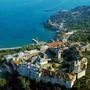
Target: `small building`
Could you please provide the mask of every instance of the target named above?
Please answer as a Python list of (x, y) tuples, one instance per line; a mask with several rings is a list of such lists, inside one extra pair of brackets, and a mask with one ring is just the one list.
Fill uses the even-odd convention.
[(40, 51), (45, 52), (48, 48), (48, 46), (47, 45), (43, 45), (40, 47)]
[(39, 53), (41, 54), (37, 57), (36, 61), (36, 65), (37, 64), (41, 65), (48, 64), (48, 61), (51, 61), (51, 59), (47, 57), (48, 56), (44, 53)]
[(86, 75), (87, 63), (88, 63), (87, 58), (82, 58), (81, 60), (75, 61), (74, 65), (74, 69), (73, 73), (74, 71), (77, 75), (77, 77), (78, 79)]

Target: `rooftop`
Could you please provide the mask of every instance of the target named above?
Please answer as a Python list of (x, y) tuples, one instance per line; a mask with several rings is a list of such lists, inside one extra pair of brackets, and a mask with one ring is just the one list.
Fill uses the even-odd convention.
[(50, 47), (55, 47), (65, 44), (61, 41), (56, 41), (54, 42), (48, 43), (47, 46)]

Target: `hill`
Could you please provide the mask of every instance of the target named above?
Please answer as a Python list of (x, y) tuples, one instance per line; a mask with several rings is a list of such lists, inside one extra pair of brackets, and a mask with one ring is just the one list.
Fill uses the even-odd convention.
[(60, 30), (70, 30), (68, 31), (73, 30), (90, 30), (90, 6), (80, 6), (73, 9), (69, 10), (63, 10), (58, 12), (50, 17), (45, 24), (45, 28), (46, 27), (51, 29), (52, 28)]

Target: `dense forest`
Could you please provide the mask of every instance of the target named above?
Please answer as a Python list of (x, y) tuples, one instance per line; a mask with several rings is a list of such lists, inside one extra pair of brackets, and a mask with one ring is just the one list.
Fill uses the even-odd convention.
[(77, 41), (82, 42), (87, 42), (85, 43), (89, 42), (90, 44), (90, 34), (89, 30), (87, 31), (83, 30), (85, 31), (80, 31), (76, 32), (72, 35), (69, 37), (70, 42), (71, 41), (74, 41), (79, 42)]

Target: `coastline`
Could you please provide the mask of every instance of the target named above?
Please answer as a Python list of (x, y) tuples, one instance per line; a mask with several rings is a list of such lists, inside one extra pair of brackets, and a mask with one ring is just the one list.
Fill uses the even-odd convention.
[(24, 46), (19, 46), (21, 47), (17, 47), (5, 48), (0, 48), (0, 51), (5, 50), (10, 50), (19, 49), (23, 47)]

